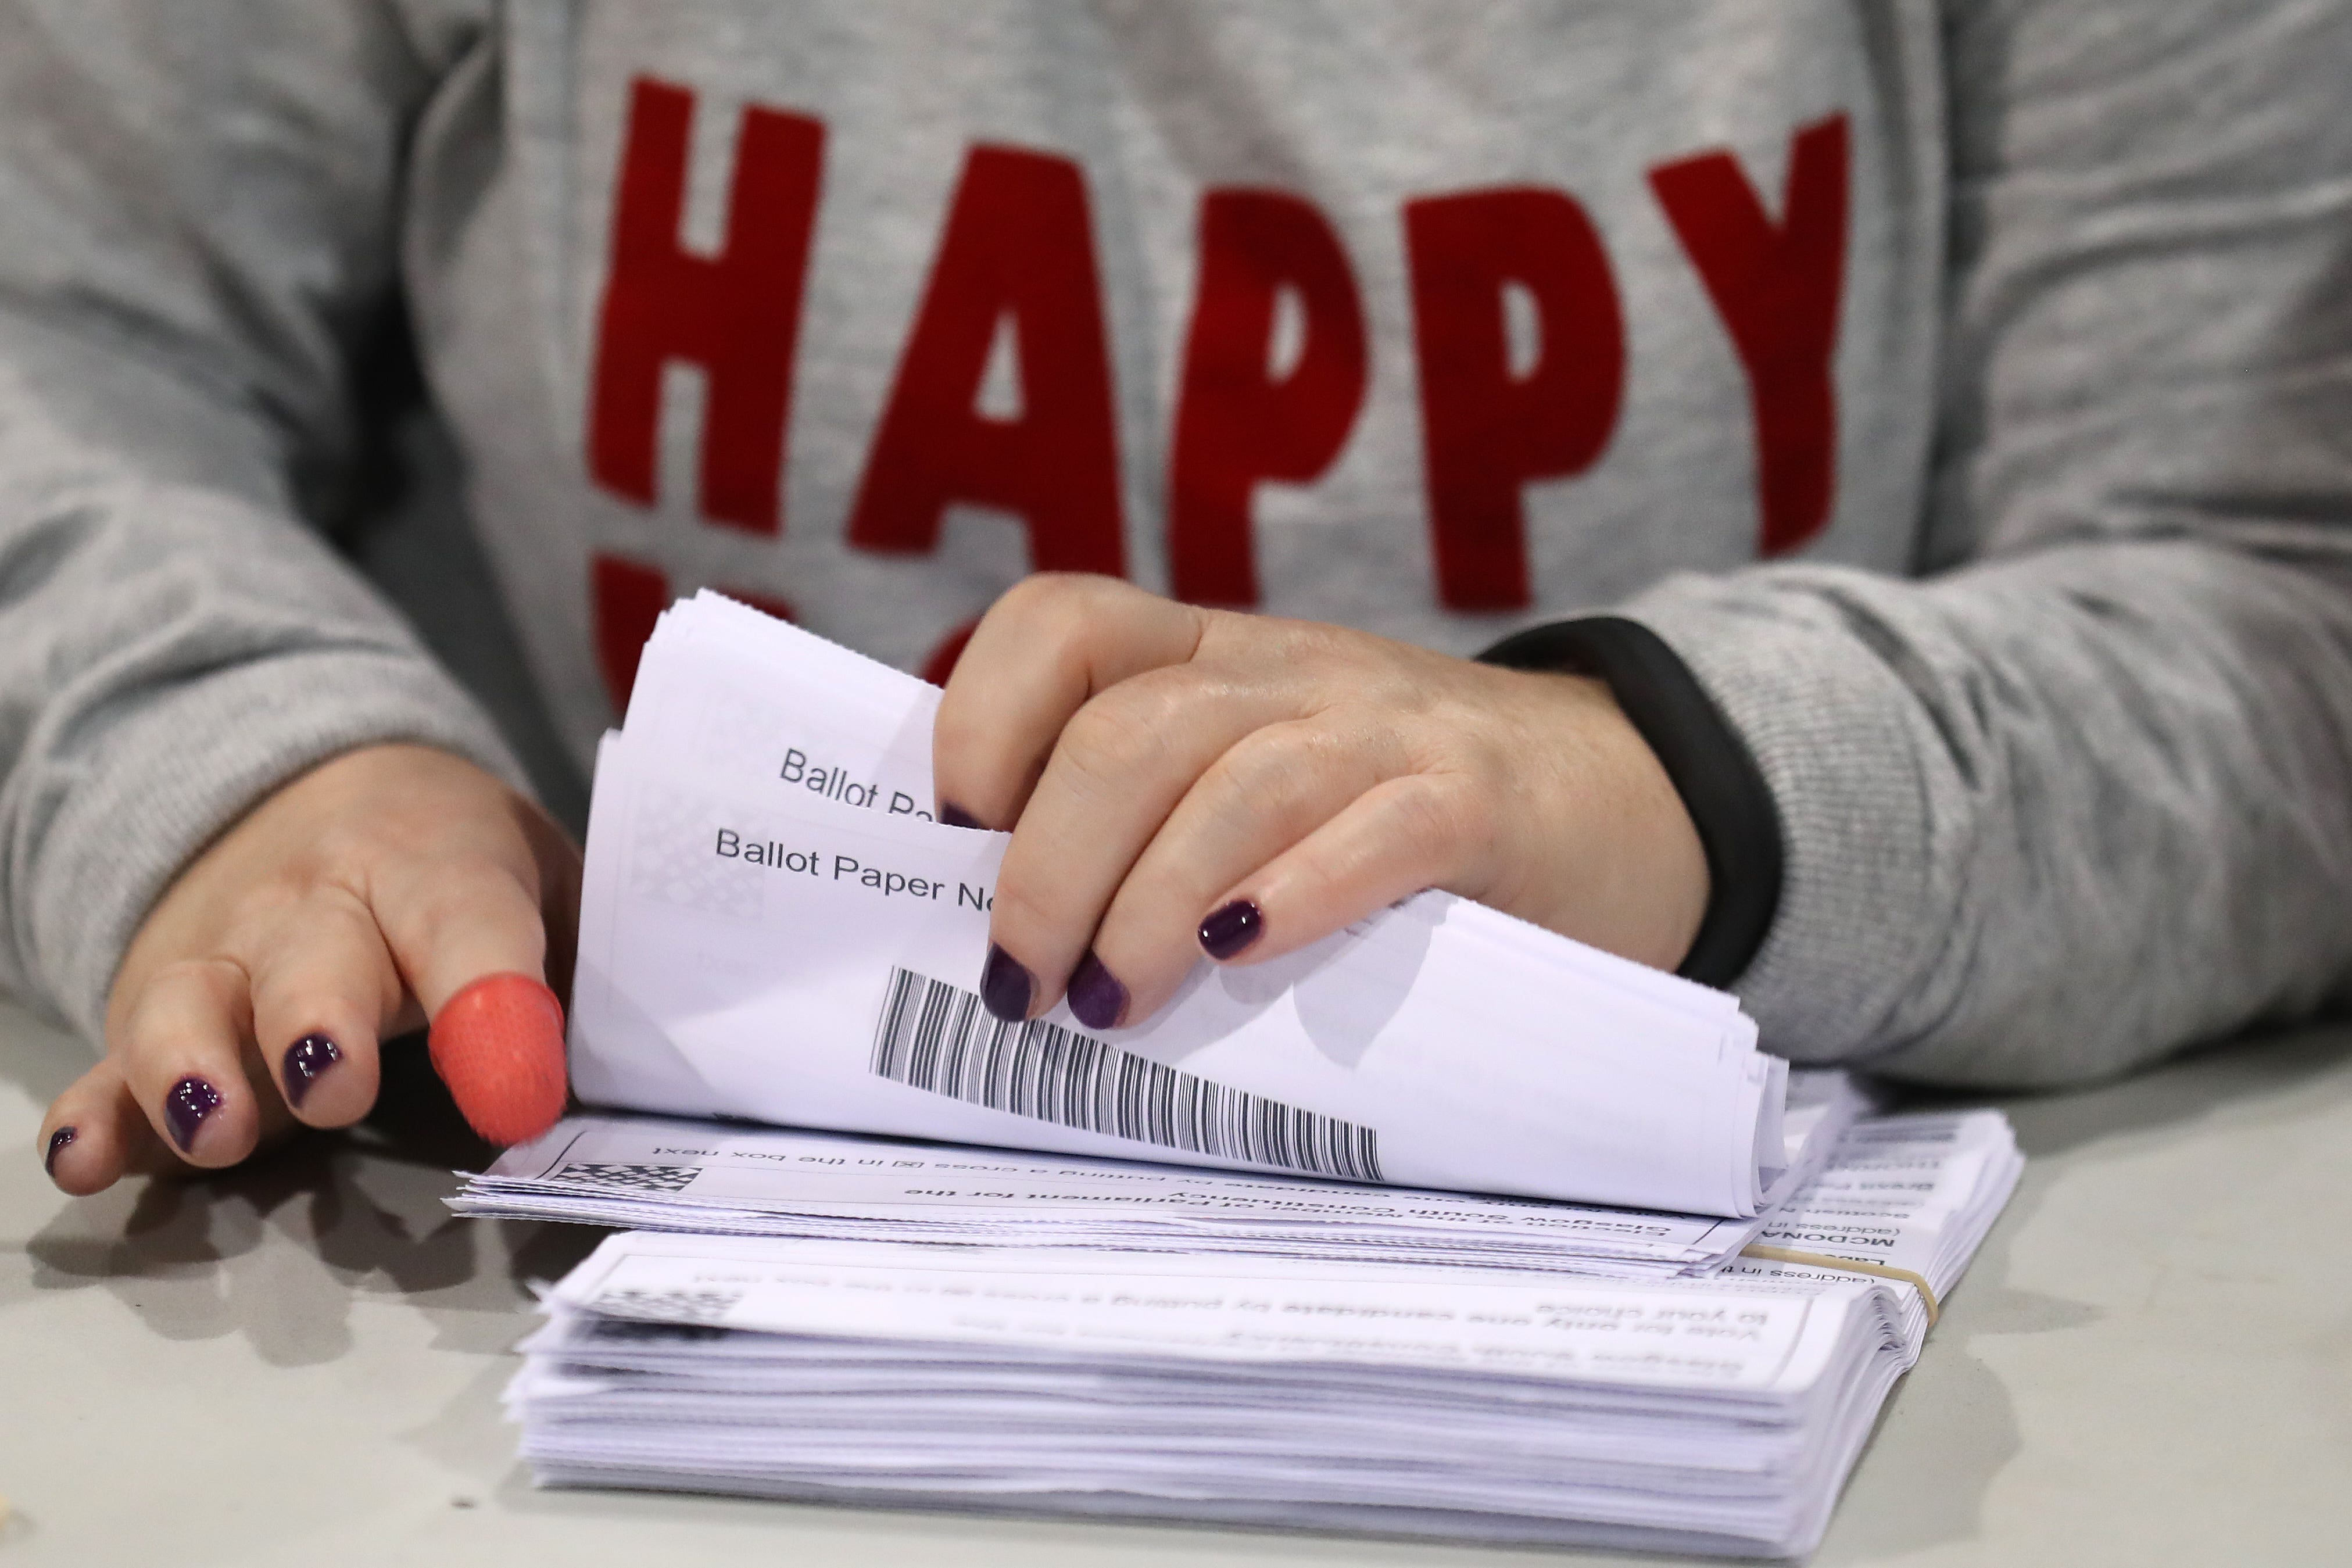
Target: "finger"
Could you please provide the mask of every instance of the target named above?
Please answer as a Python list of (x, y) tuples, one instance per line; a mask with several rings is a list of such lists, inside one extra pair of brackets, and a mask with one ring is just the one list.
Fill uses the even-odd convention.
[(202, 1168), (218, 1168), (241, 1161), (255, 1149), (261, 1127), (260, 1107), (245, 1072), (243, 1045), (252, 1024), (247, 976), (237, 964), (220, 957), (172, 963), (153, 973), (129, 1014), (119, 1050), (122, 1074), (137, 1104), (158, 1137), (185, 1162)]
[(155, 1136), (121, 1075), (119, 1061), (111, 1056), (99, 1063), (58, 1096), (43, 1120), (37, 1144), (52, 1182), (69, 1195), (87, 1195), (106, 1189), (129, 1171), (152, 1165), (158, 1153)]
[(430, 1018), (463, 987), (491, 973), (516, 973), (544, 982), (547, 938), (538, 897), (519, 871), (489, 858), (469, 855), (408, 861), (377, 884), (372, 910), (400, 973)]
[(562, 1009), (553, 992), (546, 984), (519, 973), (503, 971), (472, 982), (455, 994), (434, 1019), (429, 1042), (429, 1058), (476, 1131), (491, 1142), (509, 1146), (535, 1139), (553, 1126), (564, 1110), (568, 1096)]
[(494, 860), (470, 858), (444, 864), (378, 895), (376, 912), (396, 963), (432, 1019), (431, 1058), (468, 1122), (488, 1140), (509, 1144), (533, 1138), (551, 1125), (563, 1108), (566, 1076), (562, 1008), (545, 984), (546, 926), (536, 889)]
[(982, 619), (949, 681), (934, 723), (934, 772), (940, 821), (1010, 829), (1022, 816), (1028, 797), (1066, 722), (1094, 696), (1139, 673), (1189, 660), (1201, 641), (1206, 613), (1108, 578), (1043, 574), (1027, 579), (1002, 596)]
[(252, 966), (254, 1037), (287, 1105), (298, 1120), (318, 1128), (342, 1127), (358, 1121), (374, 1102), (379, 1084), (378, 1046), (382, 1031), (395, 1025), (403, 998), (402, 983), (372, 914), (356, 897), (337, 888), (305, 900), (278, 928)]
[(999, 1017), (1033, 1016), (1053, 1005), (1086, 949), (1114, 894), (1176, 805), (1211, 766), (1243, 737), (1265, 725), (1295, 718), (1297, 699), (1272, 683), (1192, 664), (1145, 672), (1090, 700), (1066, 726), (1015, 828), (1000, 868), (991, 921), (992, 950), (982, 994)]
[(1256, 730), (1230, 747), (1183, 796), (1123, 880), (1067, 986), (1070, 1008), (1082, 1023), (1099, 1029), (1142, 1021), (1166, 1002), (1201, 957), (1196, 930), (1234, 885), (1305, 838), (1365, 794), (1402, 772), (1407, 763), (1392, 730), (1358, 728), (1319, 718), (1273, 724)]
[(1433, 887), (1477, 898), (1492, 879), (1496, 841), (1488, 798), (1465, 774), (1412, 773), (1378, 784), (1256, 871), (1238, 879), (1218, 897), (1198, 929), (1199, 948), (1218, 963), (1257, 963), (1295, 952), (1418, 891)]

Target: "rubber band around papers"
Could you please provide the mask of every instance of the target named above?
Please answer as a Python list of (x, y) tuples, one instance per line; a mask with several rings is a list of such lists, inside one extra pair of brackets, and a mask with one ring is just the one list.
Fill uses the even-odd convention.
[(1740, 1256), (1760, 1260), (1818, 1268), (1833, 1271), (1863, 1273), (1902, 1281), (1918, 1291), (1925, 1308), (1928, 1328), (1933, 1329), (1941, 1312), (1937, 1296), (1926, 1279), (1916, 1272), (1882, 1264), (1754, 1243), (1741, 1250)]

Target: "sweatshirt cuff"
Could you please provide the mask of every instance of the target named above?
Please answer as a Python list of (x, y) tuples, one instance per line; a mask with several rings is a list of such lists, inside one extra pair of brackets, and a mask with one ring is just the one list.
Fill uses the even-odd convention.
[(101, 1047), (108, 996), (124, 950), (152, 905), (189, 860), (277, 787), (335, 755), (372, 744), (414, 742), (464, 755), (528, 795), (522, 771), (491, 724), (450, 679), (418, 650), (356, 646), (289, 654), (223, 668), (173, 687), (109, 724), (106, 733), (55, 761), (33, 787), (47, 798), (34, 888), (28, 965), (57, 1011)]
[(1657, 758), (1695, 824), (1710, 875), (1710, 901), (1678, 974), (1701, 984), (1727, 988), (1748, 969), (1769, 930), (1780, 896), (1783, 863), (1780, 830), (1769, 788), (1737, 731), (1681, 658), (1649, 627), (1621, 616), (1589, 616), (1528, 628), (1502, 640), (1478, 656), (1482, 661), (1514, 668), (1571, 673), (1599, 678)]
[(1620, 608), (1671, 648), (1738, 739), (1764, 781), (1780, 827), (1780, 880), (1777, 909), (1750, 964), (1731, 987), (1759, 1024), (1766, 1047), (1798, 1063), (1853, 1063), (1905, 1046), (1902, 1030), (1956, 1005), (1954, 996), (1920, 993), (1923, 975), (1964, 975), (1968, 964), (1933, 963), (1951, 936), (1935, 885), (1937, 821), (1922, 771), (1922, 750), (1936, 743), (1899, 669), (1874, 654), (1864, 608), (1837, 590), (1840, 574), (1813, 568), (1816, 592), (1774, 592), (1748, 577), (1674, 576)]

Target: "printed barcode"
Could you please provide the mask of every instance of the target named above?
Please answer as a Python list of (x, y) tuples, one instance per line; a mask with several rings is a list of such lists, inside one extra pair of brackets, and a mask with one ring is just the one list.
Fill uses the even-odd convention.
[(902, 969), (894, 969), (877, 1034), (872, 1068), (876, 1075), (992, 1109), (1162, 1147), (1352, 1181), (1381, 1181), (1373, 1130), (1223, 1086), (1043, 1020), (1009, 1025), (986, 1012), (977, 994)]
[(565, 1163), (551, 1179), (555, 1181), (576, 1181), (645, 1191), (673, 1194), (683, 1190), (701, 1173), (701, 1167), (633, 1163)]

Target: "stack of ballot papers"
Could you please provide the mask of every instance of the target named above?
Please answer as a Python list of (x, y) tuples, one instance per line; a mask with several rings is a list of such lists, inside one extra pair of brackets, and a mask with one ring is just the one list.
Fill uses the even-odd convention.
[(2015, 1184), (2021, 1162), (2003, 1117), (1974, 1112), (1864, 1118), (1766, 1225), (1757, 1252), (1704, 1278), (1606, 1279), (1490, 1268), (1406, 1267), (1323, 1252), (1138, 1251), (1005, 1245), (972, 1223), (961, 1244), (636, 1232), (613, 1237), (552, 1289), (507, 1400), (541, 1483), (688, 1489), (859, 1503), (1176, 1519), (1768, 1556), (1810, 1552), (1885, 1397)]
[(1801, 1173), (1789, 1161), (1787, 1064), (1757, 1049), (1757, 1030), (1732, 996), (1622, 960), (1442, 891), (1423, 892), (1305, 949), (1260, 964), (1198, 965), (1172, 1004), (1132, 1027), (1092, 1032), (1059, 1005), (1041, 1018), (1009, 1025), (988, 1015), (977, 995), (999, 863), (1010, 837), (932, 821), (930, 735), (939, 689), (712, 594), (667, 610), (646, 647), (624, 726), (601, 746), (593, 795), (571, 1037), (572, 1082), (592, 1106), (898, 1137), (1753, 1220), (1782, 1198)]
[(1881, 1406), (2018, 1180), (2020, 1154), (1997, 1111), (1885, 1116), (1843, 1073), (1790, 1070), (1729, 995), (1622, 961), (1444, 892), (1423, 892), (1282, 959), (1196, 969), (1169, 1006), (1128, 1028), (1087, 1030), (1062, 1007), (1017, 1024), (990, 1016), (976, 995), (1005, 836), (932, 820), (930, 736), (939, 689), (709, 593), (668, 610), (646, 648), (625, 723), (599, 749), (571, 1018), (571, 1076), (586, 1110), (465, 1183), (460, 1213), (628, 1226), (551, 1289), (507, 1399), (541, 1483), (700, 1490), (866, 1503), (1186, 1519), (1483, 1539), (1790, 1556), (1811, 1550)]
[[(1707, 1273), (1760, 1237), (1776, 1211), (1744, 1219), (1342, 1183), (661, 1118), (569, 1118), (540, 1140), (509, 1150), (451, 1201), (457, 1212), (483, 1216), (567, 1220), (637, 1228), (815, 1239), (870, 1239), (1101, 1247), (1596, 1273), (1625, 1278)], [(1793, 1184), (1817, 1173), (1865, 1102), (1844, 1073), (1794, 1073), (1784, 1122), (1784, 1163)]]

